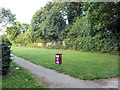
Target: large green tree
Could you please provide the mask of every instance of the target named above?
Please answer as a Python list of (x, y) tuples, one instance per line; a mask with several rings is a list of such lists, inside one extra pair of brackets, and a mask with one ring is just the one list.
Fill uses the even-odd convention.
[(42, 31), (40, 25), (45, 21), (48, 14), (48, 11), (44, 8), (42, 8), (38, 10), (37, 11), (33, 16), (31, 22), (31, 26), (29, 28), (31, 34), (32, 40), (32, 42), (40, 41), (37, 39), (40, 39), (44, 37), (42, 34)]
[(62, 34), (63, 36), (62, 31), (63, 31), (66, 24), (64, 18), (63, 19), (62, 14), (59, 9), (60, 8), (53, 7), (49, 12), (49, 14), (44, 22), (41, 24), (42, 34), (42, 35), (46, 36), (44, 38), (51, 41), (53, 40), (57, 41), (58, 40), (62, 40), (63, 39), (62, 36), (63, 38)]
[(119, 30), (120, 26), (118, 24), (120, 21), (120, 12), (119, 14), (120, 10), (120, 2), (98, 2), (100, 3), (96, 2), (87, 2), (83, 4), (83, 10), (88, 19), (88, 23), (89, 22), (91, 27), (90, 29), (90, 33), (92, 37), (92, 42), (90, 43), (94, 43), (91, 45), (97, 50), (95, 51), (100, 51), (98, 50), (105, 52), (112, 52), (117, 51), (120, 44), (119, 42), (120, 36), (119, 38), (120, 34)]
[[(7, 37), (11, 43), (16, 43), (16, 39), (18, 35), (24, 33), (28, 31), (29, 26), (30, 25), (25, 23), (21, 24), (21, 23), (17, 21), (18, 22), (16, 22), (12, 25), (9, 27), (8, 26), (6, 31), (7, 33)], [(23, 36), (23, 38), (24, 38), (24, 37)]]
[(7, 27), (6, 33), (7, 31), (7, 37), (11, 43), (15, 43), (15, 40), (17, 36), (21, 33), (22, 27), (21, 23), (19, 22), (15, 22), (11, 27)]
[(53, 41), (61, 40), (62, 38), (62, 31), (64, 30), (65, 24), (66, 24), (63, 16), (62, 15), (61, 9), (60, 9), (56, 6), (57, 5), (53, 3), (49, 3), (43, 8), (42, 8), (36, 12), (31, 21), (31, 26), (32, 26), (30, 30), (31, 31), (33, 32), (32, 35), (35, 41), (36, 41), (35, 39), (41, 38), (39, 39), (44, 39), (44, 41), (51, 41), (55, 40)]
[(8, 24), (13, 24), (15, 19), (16, 19), (14, 14), (11, 14), (13, 13), (9, 10), (4, 8), (0, 8), (0, 31), (3, 31), (4, 27), (5, 29)]
[(76, 21), (77, 22), (74, 22), (68, 34), (68, 36), (66, 40), (65, 38), (66, 44), (66, 46), (71, 48), (77, 50), (89, 51), (91, 48), (90, 44), (91, 46), (90, 42), (91, 38), (90, 31), (90, 25), (88, 21), (86, 16), (85, 16), (81, 18), (78, 17)]
[(22, 26), (22, 32), (25, 33), (29, 28), (29, 24), (25, 23), (23, 23)]
[[(3, 57), (1, 58), (0, 58), (0, 62), (2, 62), (2, 66), (0, 66), (0, 76), (1, 74), (1, 69), (2, 71), (2, 75), (4, 75), (8, 74), (8, 73), (10, 69), (10, 64), (12, 60), (9, 58), (11, 57), (10, 54), (11, 52), (10, 47), (11, 49), (10, 45), (11, 45), (7, 38), (6, 39), (6, 35), (2, 35), (1, 37), (0, 35), (0, 57)], [(0, 32), (4, 32), (5, 29), (8, 24), (10, 24), (14, 23), (15, 17), (15, 15), (11, 13), (11, 11), (4, 8), (0, 8)]]
[(68, 21), (68, 24), (71, 24), (76, 21), (77, 17), (81, 17), (82, 13), (82, 2), (55, 2), (54, 5), (60, 9), (64, 17), (65, 16), (66, 16)]
[(83, 4), (84, 8), (83, 6), (83, 11), (85, 11), (85, 13), (88, 17), (88, 19), (91, 25), (91, 35), (95, 35), (95, 33), (100, 31), (103, 30), (103, 31), (107, 30), (109, 32), (113, 33), (114, 36), (117, 32), (118, 26), (119, 26), (118, 23), (120, 20), (120, 9), (119, 5), (120, 7), (120, 2), (100, 2), (102, 3), (98, 2), (93, 2), (89, 3), (87, 2)]
[(77, 17), (79, 16), (80, 17), (82, 13), (82, 5), (81, 4), (83, 3), (79, 2), (67, 2), (66, 5), (66, 9), (68, 21), (70, 24), (76, 21)]
[(67, 44), (67, 46), (78, 50), (93, 51), (111, 52), (115, 52), (115, 54), (118, 50), (119, 45), (120, 45), (119, 41), (120, 37), (120, 32), (118, 30), (120, 26), (118, 24), (119, 20), (120, 22), (120, 17), (119, 13), (120, 7), (119, 8), (120, 2), (101, 2), (102, 3), (94, 2), (86, 2), (82, 4), (82, 13), (83, 15), (76, 20), (73, 24), (71, 29), (69, 31), (67, 39), (65, 40)]

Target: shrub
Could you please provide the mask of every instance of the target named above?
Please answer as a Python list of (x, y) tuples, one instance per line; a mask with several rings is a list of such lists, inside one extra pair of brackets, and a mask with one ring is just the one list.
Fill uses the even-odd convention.
[(10, 59), (11, 55), (10, 57), (11, 49), (10, 51), (11, 46), (10, 48), (11, 44), (5, 36), (2, 36), (1, 39), (1, 44), (0, 45), (1, 49), (0, 54), (1, 52), (1, 56), (2, 64), (1, 62), (2, 66), (2, 75), (7, 75), (9, 71), (10, 67), (10, 64), (12, 60)]
[(66, 48), (62, 45), (58, 44), (54, 45), (50, 45), (46, 48), (51, 49), (62, 49)]
[(83, 18), (77, 18), (76, 22), (74, 23), (73, 23), (72, 27), (69, 32), (68, 34), (68, 38), (66, 40), (65, 38), (66, 46), (67, 47), (72, 49), (79, 50), (88, 51), (90, 47), (90, 37), (91, 39), (90, 32), (90, 26), (88, 22), (86, 17), (81, 17)]
[[(114, 34), (109, 30), (105, 28), (103, 28), (100, 30), (96, 32), (95, 32), (92, 30), (91, 30), (91, 26), (89, 22), (88, 21), (86, 16), (81, 17), (83, 18), (77, 18), (76, 22), (73, 23), (72, 27), (69, 32), (68, 35), (67, 39), (64, 39), (66, 46), (66, 48), (75, 49), (75, 50), (90, 51), (100, 52), (107, 53), (107, 52), (109, 53), (113, 53), (117, 54), (119, 44), (118, 40), (120, 39), (118, 37), (120, 33), (116, 34), (116, 33)], [(91, 35), (91, 31), (95, 33), (93, 34), (95, 35)]]

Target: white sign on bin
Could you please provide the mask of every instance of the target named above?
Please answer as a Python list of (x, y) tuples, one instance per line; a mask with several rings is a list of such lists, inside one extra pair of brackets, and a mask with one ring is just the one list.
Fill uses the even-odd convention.
[(60, 64), (59, 63), (59, 55), (56, 55), (56, 63)]

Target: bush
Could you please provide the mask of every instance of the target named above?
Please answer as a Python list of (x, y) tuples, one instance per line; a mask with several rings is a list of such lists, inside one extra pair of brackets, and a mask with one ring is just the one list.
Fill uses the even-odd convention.
[(18, 43), (23, 46), (30, 43), (29, 41), (30, 41), (28, 36), (28, 32), (24, 32), (26, 33), (20, 34), (16, 37), (15, 42), (14, 44), (18, 44)]
[[(66, 46), (66, 48), (71, 49), (79, 50), (84, 51), (93, 51), (98, 52), (109, 53), (113, 53), (117, 54), (119, 44), (118, 40), (119, 40), (118, 36), (120, 35), (115, 33), (114, 35), (111, 31), (110, 31), (107, 29), (102, 28), (102, 29), (94, 33), (94, 35), (91, 35), (91, 31), (90, 24), (88, 21), (86, 16), (81, 17), (83, 18), (77, 18), (76, 22), (73, 23), (72, 27), (69, 32), (68, 35), (67, 39), (64, 39)], [(93, 30), (92, 31), (93, 33)]]
[(1, 57), (2, 61), (2, 75), (7, 75), (9, 71), (10, 67), (10, 64), (12, 60), (10, 59), (11, 55), (10, 57), (11, 49), (10, 51), (11, 46), (10, 48), (11, 44), (5, 37), (6, 36), (2, 36), (1, 38), (1, 42), (0, 46), (1, 48), (1, 52), (0, 50), (1, 55), (2, 59)]
[(58, 44), (54, 45), (50, 45), (46, 48), (51, 49), (64, 49), (66, 48), (62, 45)]
[(45, 47), (43, 46), (39, 46), (38, 43), (31, 43), (26, 45), (28, 47), (30, 47), (41, 48)]
[(73, 49), (78, 50), (88, 51), (90, 48), (90, 37), (91, 39), (90, 32), (90, 26), (88, 22), (86, 17), (81, 17), (83, 18), (77, 18), (76, 22), (74, 23), (73, 23), (72, 27), (69, 32), (68, 34), (68, 38), (66, 40), (65, 38), (66, 47)]

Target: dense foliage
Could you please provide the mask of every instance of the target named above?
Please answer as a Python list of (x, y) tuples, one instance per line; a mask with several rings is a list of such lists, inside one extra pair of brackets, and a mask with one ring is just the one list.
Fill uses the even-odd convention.
[[(18, 28), (18, 30), (12, 27), (16, 27), (16, 25), (12, 26), (7, 30), (8, 36), (8, 37), (11, 41), (11, 42), (16, 44), (19, 43), (22, 45), (29, 45), (35, 43), (42, 43), (45, 45), (49, 42), (59, 42), (63, 41), (65, 42), (65, 46), (66, 50), (68, 48), (77, 50), (88, 51), (94, 51), (107, 52), (114, 53), (118, 52), (119, 45), (120, 45), (119, 41), (120, 37), (119, 38), (120, 33), (118, 30), (120, 27), (117, 22), (120, 22), (120, 2), (61, 2), (63, 3), (57, 2), (53, 2), (55, 3), (48, 3), (43, 7), (36, 11), (36, 12), (33, 16), (31, 21), (31, 25), (29, 25), (27, 29), (24, 30), (24, 33), (20, 33), (20, 28)], [(22, 23), (21, 27), (23, 31), (23, 24)], [(56, 47), (54, 46), (53, 46), (51, 47)]]
[(4, 8), (0, 8), (0, 31), (4, 31), (2, 30), (9, 24), (13, 24), (15, 19), (16, 19), (14, 13), (13, 15), (11, 11)]
[(83, 50), (87, 51), (91, 49), (90, 44), (91, 37), (90, 34), (90, 24), (88, 22), (86, 17), (83, 17), (79, 19), (78, 17), (75, 23), (74, 22), (72, 27), (68, 34), (68, 39), (67, 37), (66, 42), (67, 46), (73, 49), (78, 50)]
[(0, 45), (1, 49), (0, 53), (3, 55), (1, 56), (2, 62), (2, 75), (6, 75), (9, 71), (10, 67), (10, 64), (12, 60), (10, 59), (11, 55), (10, 57), (11, 49), (10, 51), (11, 46), (10, 48), (11, 44), (7, 39), (5, 36), (2, 36), (1, 40), (2, 42)]
[(120, 36), (119, 38), (120, 32), (118, 29), (120, 28), (120, 25), (119, 27), (118, 23), (120, 20), (120, 2), (103, 2), (105, 3), (101, 2), (103, 3), (84, 3), (83, 6), (84, 6), (83, 9), (86, 14), (86, 15), (88, 18), (88, 22), (89, 22), (91, 26), (90, 33), (92, 37), (93, 40), (94, 38), (94, 45), (93, 44), (90, 46), (94, 46), (96, 48), (96, 51), (100, 51), (98, 50), (105, 52), (113, 52), (117, 51), (120, 44), (119, 42)]
[[(7, 38), (6, 35), (2, 35), (1, 37), (0, 35), (0, 58), (1, 56), (0, 61), (1, 65), (2, 64), (0, 68), (0, 72), (2, 69), (2, 75), (5, 75), (9, 72), (10, 64), (12, 60), (10, 59), (10, 55), (11, 51), (10, 48), (11, 44)], [(11, 11), (4, 8), (1, 8), (0, 11), (0, 31), (3, 32), (4, 32), (4, 29), (8, 26), (6, 25), (10, 24), (14, 23), (15, 17), (15, 15), (11, 13)]]
[(35, 42), (38, 38), (42, 39), (47, 42), (48, 41), (56, 41), (64, 39), (62, 38), (63, 36), (62, 31), (63, 31), (66, 24), (65, 25), (65, 21), (63, 17), (62, 18), (62, 13), (60, 11), (59, 7), (53, 6), (55, 4), (49, 3), (45, 8), (41, 8), (41, 9), (37, 11), (33, 17), (33, 19), (31, 21), (32, 28), (31, 30), (33, 34), (32, 35), (35, 40)]
[[(11, 43), (13, 43), (13, 44), (17, 42), (21, 42), (19, 40), (18, 41), (16, 41), (16, 38), (18, 36), (20, 37), (20, 36), (24, 36), (19, 34), (24, 34), (25, 32), (27, 32), (28, 29), (29, 27), (29, 24), (23, 23), (22, 25), (20, 22), (15, 22), (13, 25), (11, 25), (11, 27), (7, 27), (6, 33), (7, 32), (7, 37)], [(23, 37), (24, 39), (25, 37)], [(25, 42), (23, 41), (23, 42)], [(20, 36), (19, 35), (20, 35)], [(22, 40), (22, 39), (21, 40)]]
[[(120, 44), (119, 41), (120, 37), (119, 39), (120, 32), (118, 30), (119, 27), (118, 22), (120, 21), (119, 8), (120, 10), (119, 4), (120, 6), (120, 2), (114, 3), (115, 2), (109, 3), (92, 3), (94, 2), (90, 3), (86, 2), (88, 3), (83, 3), (83, 11), (85, 14), (78, 20), (73, 24), (72, 28), (69, 33), (68, 35), (69, 37), (68, 39), (70, 44), (69, 43), (69, 47), (71, 47), (78, 50), (89, 51), (95, 51), (110, 52), (114, 52), (114, 53), (118, 51), (118, 48)], [(86, 20), (82, 18), (85, 16), (87, 18)], [(87, 24), (84, 24), (85, 23)], [(70, 36), (69, 35), (70, 33)], [(70, 38), (70, 41), (69, 39)]]

